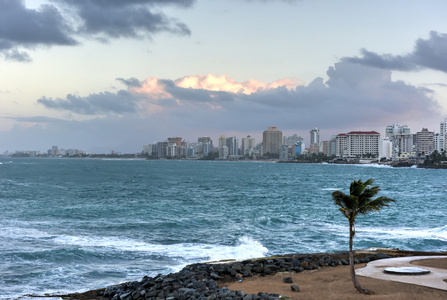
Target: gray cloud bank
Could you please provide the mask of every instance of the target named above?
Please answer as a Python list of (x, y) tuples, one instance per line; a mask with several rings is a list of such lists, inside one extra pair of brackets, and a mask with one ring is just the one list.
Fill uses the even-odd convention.
[(412, 52), (404, 55), (380, 54), (363, 49), (361, 50), (362, 56), (360, 57), (346, 57), (343, 60), (355, 63), (383, 69), (405, 71), (414, 71), (424, 68), (436, 70), (447, 73), (447, 34), (439, 33), (431, 30), (429, 39), (418, 39)]
[(160, 11), (160, 7), (171, 5), (182, 7), (190, 7), (195, 0), (94, 0), (53, 0), (51, 4), (45, 4), (36, 9), (26, 8), (24, 0), (0, 0), (0, 54), (4, 59), (25, 62), (31, 61), (29, 54), (22, 49), (32, 49), (37, 47), (68, 46), (78, 45), (81, 37), (93, 38), (106, 42), (112, 39), (125, 38), (150, 38), (154, 34), (161, 32), (167, 32), (182, 35), (189, 35), (190, 31), (186, 24), (165, 15)]
[[(112, 148), (119, 151), (138, 152), (145, 143), (164, 140), (170, 136), (180, 136), (194, 142), (197, 137), (202, 135), (216, 138), (220, 135), (239, 132), (238, 139), (253, 132), (261, 132), (269, 126), (276, 126), (285, 132), (306, 132), (316, 124), (324, 132), (336, 134), (352, 130), (377, 130), (382, 133), (385, 126), (397, 121), (410, 122), (425, 120), (441, 120), (441, 110), (430, 89), (412, 86), (400, 81), (391, 81), (391, 71), (343, 61), (329, 68), (327, 74), (329, 79), (325, 82), (322, 78), (317, 78), (307, 85), (289, 89), (283, 87), (261, 90), (251, 94), (236, 93), (179, 87), (175, 81), (158, 79), (155, 93), (134, 88), (134, 86), (144, 86), (144, 82), (136, 83), (134, 78), (118, 80), (131, 83), (128, 90), (122, 90), (112, 94), (108, 92), (93, 94), (84, 97), (69, 95), (64, 98), (40, 98), (37, 103), (51, 110), (63, 111), (69, 115), (83, 115), (93, 117), (86, 121), (71, 120), (62, 122), (36, 118), (23, 119), (17, 118), (18, 122), (34, 122), (33, 126), (22, 127), (18, 126), (8, 133), (10, 140), (15, 136), (28, 137), (32, 141), (46, 141), (48, 147), (53, 143), (76, 146), (88, 151), (92, 145), (107, 145), (106, 152)], [(8, 141), (8, 137), (2, 134), (2, 140)]]

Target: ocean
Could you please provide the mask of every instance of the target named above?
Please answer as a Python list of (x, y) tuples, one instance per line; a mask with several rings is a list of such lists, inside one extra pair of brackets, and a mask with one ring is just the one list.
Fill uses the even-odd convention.
[(354, 248), (383, 247), (427, 251), (447, 251), (447, 170), (432, 170), (412, 168), (393, 168), (376, 165), (284, 164), (268, 162), (255, 162), (166, 160), (162, 161), (37, 158), (0, 158), (0, 299), (16, 299), (26, 294), (40, 295), (81, 292), (127, 281), (179, 271), (188, 264), (213, 260), (244, 259), (291, 253), (316, 253), (348, 250), (348, 221), (332, 203), (331, 193), (337, 189), (349, 193), (349, 185), (353, 180), (373, 178), (382, 189), (379, 195), (394, 198), (397, 202), (381, 211), (357, 218)]

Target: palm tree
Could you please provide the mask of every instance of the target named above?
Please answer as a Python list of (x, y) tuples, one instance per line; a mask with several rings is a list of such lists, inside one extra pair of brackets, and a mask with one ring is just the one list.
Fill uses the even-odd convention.
[(355, 219), (358, 214), (366, 214), (373, 211), (380, 211), (381, 207), (388, 206), (388, 202), (396, 202), (392, 199), (387, 197), (379, 197), (375, 199), (371, 199), (380, 191), (380, 186), (372, 186), (373, 182), (373, 179), (369, 179), (365, 182), (361, 182), (363, 180), (353, 181), (350, 186), (350, 195), (347, 195), (340, 191), (335, 191), (332, 193), (332, 197), (335, 204), (341, 208), (339, 209), (349, 222), (349, 256), (351, 277), (355, 288), (361, 293), (366, 294), (373, 294), (370, 290), (362, 288), (356, 277), (354, 266), (353, 239), (355, 232)]

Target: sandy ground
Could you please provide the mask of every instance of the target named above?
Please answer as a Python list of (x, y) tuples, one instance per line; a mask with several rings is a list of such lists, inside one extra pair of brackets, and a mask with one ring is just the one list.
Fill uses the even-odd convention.
[[(269, 276), (262, 277), (258, 276), (245, 279), (241, 282), (237, 282), (227, 283), (223, 285), (232, 290), (241, 290), (247, 293), (257, 294), (260, 292), (273, 293), (282, 295), (286, 295), (295, 300), (302, 299), (322, 299), (326, 300), (337, 299), (366, 299), (370, 300), (381, 299), (406, 300), (413, 299), (426, 299), (435, 300), (440, 299), (447, 300), (447, 291), (420, 286), (396, 282), (357, 276), (362, 287), (372, 290), (376, 294), (372, 295), (363, 295), (357, 292), (352, 283), (349, 266), (339, 266), (337, 267), (327, 267), (316, 270), (306, 271), (299, 273), (279, 273)], [(447, 259), (427, 260), (412, 262), (416, 265), (447, 269)], [(294, 284), (299, 286), (300, 292), (295, 292), (291, 291), (291, 284), (282, 282), (284, 277), (292, 277)], [(367, 264), (359, 264), (355, 268), (363, 268)]]

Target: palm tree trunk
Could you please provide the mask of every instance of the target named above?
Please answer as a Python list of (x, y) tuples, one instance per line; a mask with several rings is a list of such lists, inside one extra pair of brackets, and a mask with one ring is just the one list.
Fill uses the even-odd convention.
[(356, 276), (354, 264), (353, 242), (353, 238), (355, 234), (354, 226), (352, 222), (350, 222), (350, 226), (349, 249), (349, 255), (350, 269), (352, 281), (354, 286), (360, 293), (365, 294), (373, 294), (373, 292), (367, 289), (362, 288)]

